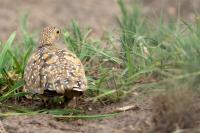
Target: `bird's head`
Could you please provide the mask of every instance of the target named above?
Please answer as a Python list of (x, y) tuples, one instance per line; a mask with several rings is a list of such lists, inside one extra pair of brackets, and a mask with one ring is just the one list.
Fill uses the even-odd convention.
[(49, 44), (54, 44), (56, 41), (57, 40), (60, 38), (61, 30), (58, 28), (49, 26), (49, 27), (44, 28), (41, 34), (40, 43), (40, 45)]

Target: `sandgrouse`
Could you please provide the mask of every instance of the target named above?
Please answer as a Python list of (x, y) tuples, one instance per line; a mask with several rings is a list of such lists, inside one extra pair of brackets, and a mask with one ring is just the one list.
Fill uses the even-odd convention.
[(59, 48), (56, 42), (59, 38), (61, 33), (60, 29), (53, 27), (47, 27), (42, 30), (40, 43), (36, 50), (30, 58), (25, 69), (24, 75), (25, 85), (23, 90), (30, 94), (34, 94), (42, 96), (50, 96), (59, 95), (64, 96), (65, 100), (69, 101), (74, 97), (80, 96), (86, 90), (87, 86), (87, 80), (85, 74), (84, 68), (81, 62), (77, 57), (77, 56), (67, 49), (63, 48)]

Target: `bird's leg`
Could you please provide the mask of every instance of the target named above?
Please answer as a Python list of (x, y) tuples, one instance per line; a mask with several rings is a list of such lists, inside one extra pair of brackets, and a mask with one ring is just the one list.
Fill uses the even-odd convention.
[(64, 96), (64, 108), (68, 108), (68, 106), (70, 99), (68, 97)]
[(43, 101), (43, 105), (44, 107), (48, 107), (49, 106), (48, 102), (49, 104), (49, 100), (47, 98), (43, 98), (42, 101)]
[(70, 102), (69, 100), (68, 107), (72, 108), (76, 108), (77, 106), (77, 100), (76, 102), (77, 98), (75, 97), (74, 96), (71, 100)]
[(40, 106), (46, 107), (44, 108), (48, 107), (49, 101), (48, 97), (42, 96), (43, 95), (38, 95), (38, 96), (42, 101), (42, 105)]
[(33, 104), (34, 100), (34, 99), (36, 96), (36, 94), (33, 94), (31, 97), (31, 104)]
[(68, 99), (70, 98), (65, 97), (64, 104), (66, 109), (67, 108), (76, 108), (76, 104), (77, 106), (76, 101), (76, 97), (72, 98)]

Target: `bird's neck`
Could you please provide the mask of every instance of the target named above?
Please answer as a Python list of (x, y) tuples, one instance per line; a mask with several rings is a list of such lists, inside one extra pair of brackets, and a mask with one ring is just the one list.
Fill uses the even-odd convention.
[(49, 47), (54, 47), (54, 44), (50, 43), (42, 44), (44, 43), (41, 44), (40, 42), (40, 46), (39, 44), (38, 48)]

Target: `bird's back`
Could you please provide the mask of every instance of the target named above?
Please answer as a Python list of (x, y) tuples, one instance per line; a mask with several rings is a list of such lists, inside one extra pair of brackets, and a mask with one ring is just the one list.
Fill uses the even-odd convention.
[(84, 68), (80, 60), (72, 53), (66, 49), (60, 49), (56, 47), (52, 46), (43, 46), (38, 48), (38, 50), (33, 54), (28, 62), (28, 63), (25, 70), (24, 77), (26, 84), (24, 90), (27, 92), (42, 94), (46, 91), (50, 91), (55, 92), (59, 94), (62, 94), (70, 98), (72, 98), (76, 93), (73, 92), (81, 93), (86, 90), (87, 86), (87, 82), (84, 70)]

